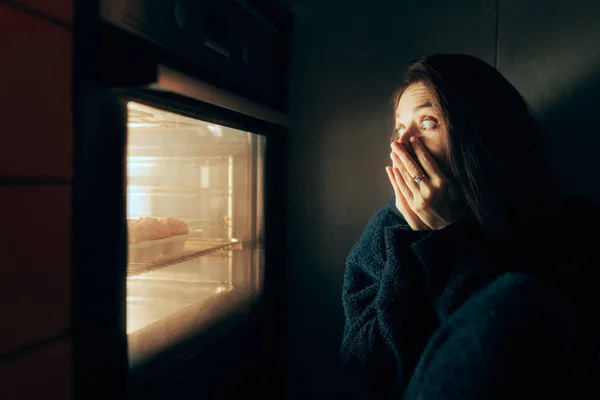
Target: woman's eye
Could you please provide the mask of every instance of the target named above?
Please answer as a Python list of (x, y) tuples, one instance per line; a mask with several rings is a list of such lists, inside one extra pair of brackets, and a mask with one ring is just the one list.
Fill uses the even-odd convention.
[(435, 124), (436, 125), (434, 121), (429, 119), (425, 119), (422, 123), (422, 129), (424, 129), (426, 130), (435, 128)]

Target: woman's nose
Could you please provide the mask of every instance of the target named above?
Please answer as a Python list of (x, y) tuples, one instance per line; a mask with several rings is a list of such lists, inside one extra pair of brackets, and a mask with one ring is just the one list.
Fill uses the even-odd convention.
[(397, 140), (399, 142), (406, 145), (410, 145), (410, 138), (414, 136), (417, 136), (418, 132), (419, 131), (412, 126), (405, 128), (401, 131)]

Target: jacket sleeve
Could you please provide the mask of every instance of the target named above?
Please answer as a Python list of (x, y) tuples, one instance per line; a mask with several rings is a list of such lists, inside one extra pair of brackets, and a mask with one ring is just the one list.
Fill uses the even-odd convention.
[(400, 226), (386, 226), (385, 210), (379, 210), (371, 219), (361, 238), (353, 248), (347, 258), (342, 299), (346, 318), (341, 348), (341, 359), (348, 373), (366, 383), (370, 394), (377, 393), (384, 395), (403, 393), (430, 334), (435, 329), (435, 316), (426, 301), (422, 274), (410, 247), (410, 243), (425, 233), (409, 231)]
[(465, 220), (451, 224), (439, 230), (432, 231), (410, 244), (411, 249), (422, 269), (428, 302), (436, 314), (439, 323), (443, 323), (455, 311), (472, 295), (499, 276), (502, 272), (511, 268), (520, 269), (515, 265), (504, 265), (497, 257), (479, 227)]

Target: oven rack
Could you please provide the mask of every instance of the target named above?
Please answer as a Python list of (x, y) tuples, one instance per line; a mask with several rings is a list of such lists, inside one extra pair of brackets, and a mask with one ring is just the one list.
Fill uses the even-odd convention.
[(142, 274), (195, 259), (204, 256), (228, 250), (234, 249), (234, 246), (241, 246), (241, 243), (235, 240), (212, 239), (208, 238), (189, 237), (183, 239), (185, 242), (182, 251), (174, 253), (164, 253), (161, 249), (162, 243), (141, 242), (147, 245), (142, 249), (129, 248), (129, 257), (132, 258), (133, 252), (142, 250), (145, 254), (146, 259), (142, 260), (129, 260), (127, 266), (127, 276), (130, 277)]

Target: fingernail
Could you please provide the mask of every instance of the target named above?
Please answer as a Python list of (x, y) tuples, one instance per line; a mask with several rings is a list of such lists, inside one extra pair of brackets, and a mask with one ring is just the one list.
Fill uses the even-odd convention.
[(411, 137), (410, 140), (410, 142), (414, 142), (413, 143), (417, 141), (417, 138), (415, 137)]

